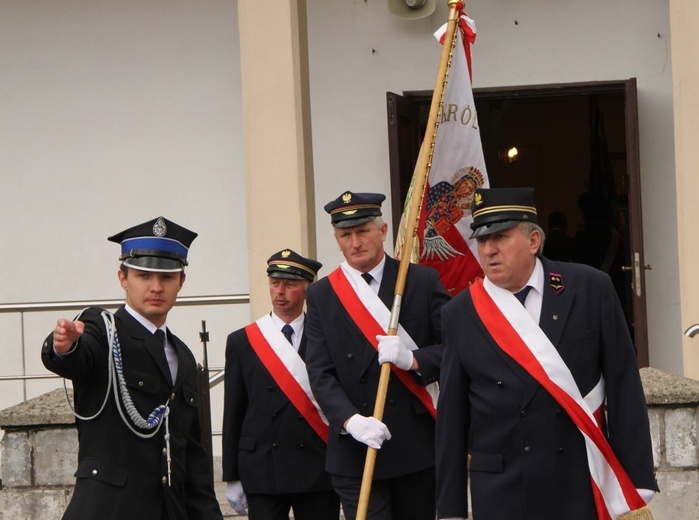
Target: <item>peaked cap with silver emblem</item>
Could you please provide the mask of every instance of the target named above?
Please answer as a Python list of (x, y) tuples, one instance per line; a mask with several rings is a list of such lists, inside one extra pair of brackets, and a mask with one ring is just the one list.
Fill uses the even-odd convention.
[(470, 238), (474, 238), (513, 228), (521, 222), (528, 222), (537, 223), (537, 211), (534, 202), (534, 188), (496, 188), (484, 189), (480, 188), (475, 191), (472, 206), (472, 213), (473, 221), (470, 225), (473, 232)]
[(331, 215), (331, 222), (334, 227), (345, 228), (359, 225), (374, 219), (378, 216), (382, 216), (381, 205), (385, 199), (385, 195), (376, 193), (353, 193), (350, 191), (345, 191), (342, 195), (324, 206), (324, 210)]
[(267, 262), (268, 266), (267, 271), (269, 278), (299, 279), (312, 282), (322, 265), (320, 262), (309, 258), (305, 258), (292, 250), (287, 248), (272, 255)]
[(109, 237), (109, 241), (121, 244), (121, 254), (119, 258), (125, 266), (138, 270), (158, 272), (174, 272), (183, 271), (185, 266), (188, 265), (187, 256), (189, 248), (193, 240), (197, 237), (197, 233), (191, 231), (161, 216), (150, 221), (135, 226)]

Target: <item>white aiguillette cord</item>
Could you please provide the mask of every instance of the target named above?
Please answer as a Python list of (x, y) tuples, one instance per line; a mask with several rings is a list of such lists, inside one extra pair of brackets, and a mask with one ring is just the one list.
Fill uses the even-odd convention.
[[(125, 425), (138, 437), (148, 439), (156, 435), (165, 419), (165, 431), (166, 451), (168, 470), (168, 486), (171, 486), (171, 461), (169, 419), (169, 400), (163, 405), (156, 407), (147, 419), (143, 418), (134, 405), (124, 378), (122, 357), (113, 314), (103, 310), (101, 315), (105, 325), (109, 347), (108, 362), (108, 378), (105, 398), (99, 410), (93, 416), (83, 416), (77, 413), (69, 397), (67, 385), (64, 378), (64, 389), (69, 406), (76, 418), (86, 421), (93, 420), (101, 414), (105, 407), (109, 397), (110, 388), (113, 392), (119, 413)], [(146, 430), (154, 430), (149, 433), (143, 433), (136, 430), (131, 422), (137, 427)], [(124, 413), (124, 408), (131, 421), (128, 420)], [(75, 319), (77, 320), (82, 315), (83, 310)]]

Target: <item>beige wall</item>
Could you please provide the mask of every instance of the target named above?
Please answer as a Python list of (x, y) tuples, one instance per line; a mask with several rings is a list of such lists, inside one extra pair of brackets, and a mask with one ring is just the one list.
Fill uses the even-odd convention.
[[(293, 20), (303, 3), (212, 0), (194, 2), (78, 0), (0, 0), (0, 241), (0, 303), (120, 298), (116, 275), (118, 248), (105, 238), (131, 224), (163, 214), (197, 231), (183, 296), (251, 293), (262, 309), (268, 309), (263, 260), (282, 246), (267, 226), (312, 253), (313, 227), (324, 276), (341, 261), (323, 205), (346, 189), (390, 193), (385, 92), (433, 89), (440, 49), (431, 34), (446, 18), (446, 0), (426, 19), (407, 21), (390, 16), (383, 0), (307, 0), (309, 92), (303, 91), (303, 65), (293, 47), (302, 48), (303, 28)], [(698, 206), (696, 93), (699, 88), (693, 61), (699, 50), (691, 24), (697, 14), (694, 0), (603, 0), (546, 2), (522, 0), (515, 2), (473, 2), (466, 5), (478, 28), (474, 62), (474, 86), (486, 87), (638, 78), (645, 259), (654, 266), (647, 279), (651, 365), (669, 372), (698, 377), (699, 338), (683, 341), (682, 330), (699, 320), (693, 209)], [(58, 316), (51, 312), (26, 316), (0, 314), (0, 375), (44, 373), (36, 352)], [(172, 315), (173, 327), (200, 359), (199, 320), (206, 319), (211, 333), (210, 362), (221, 367), (226, 335), (262, 311), (241, 306), (233, 308), (178, 308)], [(238, 8), (247, 14), (245, 45), (268, 38), (275, 48), (256, 64), (239, 40)], [(278, 117), (285, 127), (281, 137), (268, 138), (254, 119), (283, 99)], [(22, 386), (8, 383), (0, 387), (0, 407), (21, 401)], [(255, 92), (257, 83), (241, 76), (241, 66), (247, 75), (266, 73), (276, 89)], [(29, 385), (30, 398), (59, 383), (38, 381)], [(311, 140), (303, 97), (310, 98)], [(269, 176), (279, 169), (294, 177)], [(249, 104), (243, 107), (243, 82)], [(26, 358), (17, 353), (26, 345)]]
[(270, 303), (265, 273), (266, 261), (273, 253), (288, 247), (305, 256), (316, 257), (313, 166), (312, 157), (307, 52), (306, 1), (302, 0), (279, 1), (274, 3), (274, 30), (264, 32), (264, 37), (260, 37), (260, 21), (269, 18), (270, 4), (256, 0), (238, 0), (239, 31), (241, 46), (241, 70), (246, 183), (248, 254), (251, 320), (269, 311)]
[[(699, 19), (699, 3), (693, 0), (670, 0), (670, 7), (672, 38), (673, 93), (677, 189), (677, 212), (679, 243), (680, 294), (682, 325), (684, 329), (699, 322), (699, 243), (696, 226), (699, 203), (699, 148), (696, 141), (699, 134), (699, 68), (696, 63), (699, 52), (699, 34), (694, 23)], [(684, 337), (682, 349), (686, 376), (699, 380), (699, 336), (692, 339)]]

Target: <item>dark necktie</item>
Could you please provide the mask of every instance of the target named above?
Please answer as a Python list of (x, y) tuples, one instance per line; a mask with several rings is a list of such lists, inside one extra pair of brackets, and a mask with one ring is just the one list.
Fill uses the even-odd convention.
[(294, 345), (293, 344), (291, 337), (294, 331), (293, 327), (288, 324), (285, 324), (282, 328), (281, 330), (284, 335), (290, 344)]
[(367, 273), (362, 273), (361, 276), (366, 282), (366, 283), (370, 285), (373, 278), (371, 274)]
[(154, 335), (160, 342), (164, 349), (165, 343), (165, 332), (161, 329), (157, 329), (154, 333)]
[(514, 293), (515, 297), (519, 300), (522, 305), (526, 304), (525, 303), (526, 298), (531, 288), (532, 287), (527, 285), (517, 293)]

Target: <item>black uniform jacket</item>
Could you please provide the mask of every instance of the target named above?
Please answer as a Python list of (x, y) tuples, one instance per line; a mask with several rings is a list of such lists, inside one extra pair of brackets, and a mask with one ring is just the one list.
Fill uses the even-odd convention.
[[(498, 347), (477, 316), (469, 291), (465, 290), (443, 308), (444, 353), (437, 432), (438, 517), (467, 516), (467, 451), (471, 453), (470, 470), (473, 516), (475, 520), (561, 519), (586, 520), (596, 518), (583, 437), (573, 422), (546, 390)], [(634, 349), (621, 308), (609, 277), (603, 273), (584, 265), (543, 260), (545, 282), (540, 325), (569, 368), (583, 396), (591, 391), (602, 375), (606, 383), (607, 434), (611, 447), (637, 488), (657, 489), (654, 474), (648, 416)], [(558, 292), (553, 289), (559, 282), (550, 275), (558, 275), (562, 282)]]
[[(243, 327), (228, 336), (226, 349), (224, 415), (223, 428), (223, 481), (241, 480), (245, 493), (266, 494), (294, 494), (331, 490), (330, 477), (324, 470), (326, 445), (282, 391), (253, 349)], [(299, 351), (302, 356), (306, 347), (305, 333), (301, 340)]]
[[(356, 412), (367, 417), (373, 414), (380, 372), (377, 353), (345, 310), (326, 277), (309, 286), (307, 297), (306, 333), (308, 338), (307, 367), (313, 392), (330, 423), (330, 435), (326, 468), (333, 474), (356, 477), (362, 477), (367, 447), (344, 432), (343, 423)], [(377, 455), (374, 475), (376, 479), (390, 478), (415, 472), (434, 466), (434, 445), (435, 421), (421, 402), (391, 373), (383, 420), (393, 437), (384, 443)], [(442, 357), (440, 311), (449, 298), (434, 269), (412, 264), (408, 272), (400, 315), (400, 323), (420, 348), (413, 353), (420, 367), (419, 374), (413, 373), (418, 382), (425, 385), (437, 381)], [(399, 262), (387, 256), (378, 296), (391, 309)]]
[(162, 344), (122, 307), (114, 314), (122, 354), (124, 377), (134, 404), (142, 417), (146, 418), (156, 407), (169, 401), (169, 422), (171, 457), (171, 487), (167, 482), (167, 462), (164, 424), (155, 436), (149, 439), (140, 438), (127, 428), (116, 407), (112, 387), (108, 388), (108, 345), (104, 324), (98, 308), (89, 308), (78, 318), (85, 323), (85, 330), (73, 352), (60, 359), (53, 354), (53, 335), (48, 336), (42, 348), (42, 361), (50, 371), (73, 381), (76, 412), (83, 416), (91, 416), (99, 410), (108, 391), (109, 395), (104, 411), (92, 421), (77, 420), (79, 439), (79, 463), (74, 494), (63, 518), (69, 520), (112, 520), (161, 518), (164, 503), (170, 520), (221, 519), (222, 515), (214, 493), (212, 472), (201, 444), (197, 408), (198, 403), (195, 388), (196, 366), (193, 355), (184, 343), (168, 332), (168, 340), (176, 349), (179, 360), (177, 379), (173, 384)]

